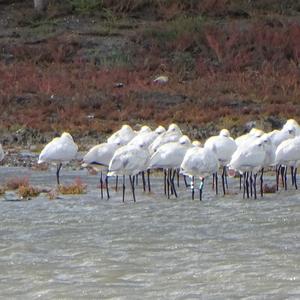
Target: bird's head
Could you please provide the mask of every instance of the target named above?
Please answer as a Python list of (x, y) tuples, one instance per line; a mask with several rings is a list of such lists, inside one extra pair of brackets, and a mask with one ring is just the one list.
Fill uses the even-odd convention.
[(221, 130), (219, 135), (222, 136), (226, 137), (230, 137), (230, 133), (227, 129), (223, 129)]

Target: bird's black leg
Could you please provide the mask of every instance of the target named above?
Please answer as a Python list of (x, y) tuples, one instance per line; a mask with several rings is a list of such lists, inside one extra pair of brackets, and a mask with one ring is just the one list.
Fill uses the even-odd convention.
[(135, 193), (135, 185), (134, 187), (135, 176), (133, 176), (129, 175), (129, 177), (131, 185), (133, 197), (134, 202), (136, 202)]
[(194, 200), (194, 190), (195, 178), (196, 177), (192, 176), (191, 181), (191, 188), (192, 196), (192, 200)]
[(291, 170), (291, 174), (292, 186), (294, 186), (294, 168), (292, 165), (290, 168)]
[(253, 179), (252, 172), (250, 172), (250, 195), (251, 199), (253, 195)]
[(294, 181), (295, 189), (298, 189), (297, 184), (297, 167), (295, 167), (294, 170)]
[(62, 167), (62, 163), (59, 163), (57, 166), (57, 170), (56, 174), (57, 180), (57, 184), (60, 185), (60, 183), (59, 174)]
[(279, 181), (281, 169), (281, 165), (277, 165), (276, 168), (276, 189), (278, 192), (279, 188)]
[(118, 176), (116, 176), (116, 180), (115, 189), (117, 192), (118, 188)]
[[(244, 177), (243, 180), (244, 178), (244, 182), (245, 184), (245, 176), (241, 175), (240, 173), (239, 177), (240, 181), (240, 189), (241, 191), (242, 183), (242, 177)], [(245, 173), (243, 174), (245, 175)]]
[(215, 185), (216, 195), (218, 195), (218, 175), (216, 171), (215, 176)]
[(124, 203), (125, 197), (125, 175), (123, 175), (123, 189), (122, 200)]
[(199, 200), (202, 201), (202, 194), (204, 183), (204, 178), (200, 178), (199, 193)]
[(226, 168), (224, 165), (222, 175), (222, 180), (223, 194), (225, 195), (226, 194), (225, 187), (225, 180), (226, 172)]
[(108, 177), (106, 174), (105, 181), (106, 187), (107, 199), (110, 199), (109, 188), (108, 181)]
[(172, 185), (174, 194), (177, 199), (177, 193), (175, 187), (175, 181), (174, 183), (175, 179), (175, 176), (177, 172), (174, 168), (171, 180)]
[(166, 174), (167, 174), (166, 178), (167, 188), (167, 196), (169, 200), (170, 197), (170, 186), (169, 175), (169, 171), (167, 168)]
[(246, 172), (246, 187), (247, 199), (249, 199), (249, 172)]
[(189, 186), (186, 179), (186, 175), (183, 175), (184, 180), (185, 184), (185, 187), (188, 187)]
[(261, 171), (260, 182), (260, 189), (261, 197), (263, 197), (263, 181), (264, 183), (263, 179), (264, 169), (263, 167)]
[(286, 166), (281, 166), (281, 174), (282, 186), (285, 187), (285, 182), (284, 177)]
[(168, 171), (164, 170), (164, 192), (165, 196), (167, 193), (167, 172)]
[(287, 189), (287, 168), (289, 167), (285, 166), (284, 171), (284, 185), (286, 191)]
[(144, 193), (146, 190), (146, 186), (145, 175), (144, 171), (142, 171), (142, 175), (143, 189)]
[(227, 176), (228, 178), (227, 170), (226, 166), (224, 166), (224, 170), (225, 180), (226, 188), (228, 191), (228, 183)]
[(103, 179), (102, 170), (100, 173), (100, 183), (101, 195), (101, 199), (103, 199)]
[(254, 174), (253, 184), (254, 198), (255, 199), (257, 199), (256, 186), (257, 174)]
[(243, 198), (245, 198), (246, 188), (246, 172), (244, 172), (243, 175)]
[(179, 169), (176, 170), (177, 182), (177, 187), (179, 187), (179, 180), (180, 178)]
[(150, 176), (150, 169), (147, 169), (147, 175), (148, 187), (148, 191), (151, 192)]

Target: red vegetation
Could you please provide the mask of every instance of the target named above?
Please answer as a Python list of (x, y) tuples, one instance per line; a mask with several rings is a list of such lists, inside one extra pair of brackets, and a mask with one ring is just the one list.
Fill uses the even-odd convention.
[[(99, 64), (83, 55), (84, 46), (81, 35), (64, 33), (44, 40), (36, 44), (13, 43), (3, 45), (3, 52), (13, 55), (13, 59), (10, 63), (0, 59), (0, 105), (1, 129), (14, 130), (18, 127), (27, 127), (46, 132), (69, 130), (78, 135), (96, 135), (100, 132), (107, 134), (124, 122), (133, 124), (145, 122), (152, 124), (161, 123), (165, 125), (171, 122), (184, 123), (192, 128), (211, 123), (216, 127), (226, 125), (229, 129), (241, 126), (244, 122), (255, 119), (262, 120), (274, 114), (281, 118), (294, 117), (300, 114), (300, 23), (298, 19), (286, 18), (275, 15), (247, 19), (253, 12), (262, 10), (264, 1), (249, 8), (244, 2), (239, 6), (233, 1), (212, 1), (191, 1), (158, 1), (155, 8), (164, 19), (128, 34), (132, 49), (130, 62), (121, 66), (117, 64), (113, 65)], [(134, 1), (120, 2), (104, 1), (104, 6), (111, 6), (115, 12), (137, 11), (142, 8)], [(246, 18), (223, 19), (217, 20), (200, 17), (196, 13), (211, 17), (230, 16), (236, 12), (247, 14)], [(152, 82), (156, 75), (167, 75), (170, 79), (167, 84), (157, 85)], [(177, 17), (181, 11), (189, 12), (191, 17)], [(115, 87), (118, 82), (124, 83), (123, 87)], [(273, 12), (280, 12), (275, 4)]]

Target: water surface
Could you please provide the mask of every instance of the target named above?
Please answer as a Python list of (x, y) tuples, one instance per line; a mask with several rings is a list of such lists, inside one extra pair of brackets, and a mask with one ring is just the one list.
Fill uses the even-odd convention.
[[(160, 177), (155, 180), (152, 194), (144, 194), (139, 190), (137, 194), (137, 203), (133, 204), (129, 189), (124, 205), (121, 201), (121, 194), (112, 192), (112, 200), (100, 199), (96, 186), (99, 178), (89, 175), (84, 171), (62, 171), (61, 182), (70, 182), (78, 175), (88, 183), (88, 194), (83, 196), (64, 196), (60, 199), (52, 201), (43, 196), (30, 201), (0, 201), (0, 298), (5, 299), (150, 299), (238, 299), (300, 299), (300, 192), (292, 191), (266, 195), (263, 199), (242, 200), (242, 194), (216, 197), (212, 192), (210, 184), (205, 186), (204, 201), (191, 200), (189, 192), (181, 186), (178, 199), (165, 199)], [(30, 176), (31, 183), (48, 186), (55, 186), (55, 172), (37, 172), (19, 168), (1, 168), (0, 180), (17, 174)]]

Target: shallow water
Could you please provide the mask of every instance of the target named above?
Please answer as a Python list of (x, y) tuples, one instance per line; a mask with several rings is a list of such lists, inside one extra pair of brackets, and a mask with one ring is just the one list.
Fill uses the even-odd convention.
[[(99, 199), (99, 191), (95, 188), (98, 180), (97, 176), (87, 176), (85, 171), (62, 171), (61, 182), (70, 182), (78, 175), (88, 183), (88, 194), (83, 196), (64, 196), (60, 199), (51, 201), (42, 197), (29, 201), (0, 201), (1, 216), (0, 223), (0, 297), (4, 299), (84, 299), (225, 299), (231, 298), (260, 299), (300, 299), (300, 193), (293, 190), (265, 196), (263, 200), (243, 200), (241, 194), (215, 197), (209, 185), (205, 186), (204, 201), (191, 200), (189, 192), (182, 187), (179, 191), (179, 199), (166, 199), (162, 193), (161, 178), (155, 178), (154, 191), (151, 195), (137, 191), (137, 203), (133, 204), (130, 190), (126, 196), (125, 204), (121, 203), (121, 194), (112, 192), (112, 199), (108, 201)], [(54, 187), (55, 179), (54, 172), (34, 172), (27, 169), (13, 168), (1, 168), (0, 181), (4, 181), (4, 176), (29, 174), (31, 183)]]

